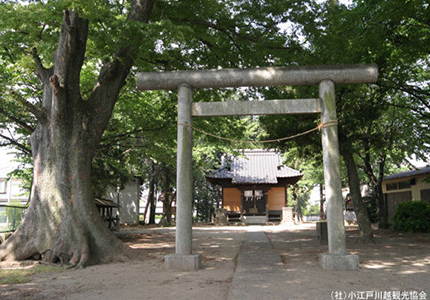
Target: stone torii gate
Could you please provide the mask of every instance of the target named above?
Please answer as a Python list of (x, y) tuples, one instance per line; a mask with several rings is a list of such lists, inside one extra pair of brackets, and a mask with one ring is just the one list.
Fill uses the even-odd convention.
[[(328, 239), (329, 253), (320, 255), (320, 264), (323, 269), (359, 269), (359, 257), (347, 252), (343, 212), (343, 203), (341, 191), (340, 162), (334, 84), (369, 83), (376, 82), (378, 75), (377, 66), (373, 64), (363, 65), (288, 67), (272, 67), (245, 69), (198, 70), (165, 72), (149, 72), (137, 74), (137, 88), (143, 90), (178, 89), (178, 125), (177, 148), (177, 197), (175, 254), (165, 256), (165, 267), (169, 270), (185, 271), (198, 270), (201, 264), (200, 254), (192, 254), (192, 202), (193, 198), (192, 157), (192, 117), (244, 115), (288, 114), (298, 114), (321, 113), (321, 123), (327, 125), (322, 127), (322, 141), (325, 185), (327, 205)], [(286, 85), (319, 85), (319, 98), (309, 99), (255, 101), (251, 102), (192, 102), (192, 89), (252, 86), (282, 86)]]

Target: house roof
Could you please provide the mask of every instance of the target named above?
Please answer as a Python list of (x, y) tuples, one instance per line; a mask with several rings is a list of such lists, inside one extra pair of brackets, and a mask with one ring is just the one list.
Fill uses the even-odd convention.
[(408, 177), (421, 175), (430, 174), (430, 166), (426, 166), (426, 167), (417, 168), (416, 170), (412, 170), (401, 172), (387, 176), (382, 180), (389, 180), (393, 179), (404, 178)]
[(301, 172), (285, 166), (281, 164), (280, 155), (279, 153), (271, 150), (245, 150), (243, 156), (235, 157), (229, 156), (223, 158), (222, 167), (219, 169), (206, 175), (208, 180), (215, 179), (231, 179), (232, 184), (277, 184), (279, 178), (296, 178), (295, 182), (299, 180), (303, 175)]
[(116, 208), (120, 207), (119, 205), (111, 200), (107, 199), (98, 198), (94, 198), (96, 205), (96, 206), (101, 207), (107, 207)]

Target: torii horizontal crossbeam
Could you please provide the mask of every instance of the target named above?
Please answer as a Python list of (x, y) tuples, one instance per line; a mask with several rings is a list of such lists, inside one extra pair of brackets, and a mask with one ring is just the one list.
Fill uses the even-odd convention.
[(239, 102), (234, 102), (230, 101), (226, 102), (196, 102), (192, 104), (192, 116), (195, 117), (229, 116), (242, 115), (265, 115), (288, 114), (304, 114), (317, 113), (321, 112), (320, 98), (315, 98), (313, 99), (304, 99), (282, 100), (251, 101)]
[(376, 82), (378, 75), (378, 67), (374, 64), (369, 64), (359, 65), (314, 66), (294, 67), (270, 67), (239, 69), (188, 70), (184, 71), (160, 72), (146, 72), (137, 74), (137, 87), (141, 90), (149, 90), (176, 89), (181, 85), (186, 84), (193, 88), (216, 88), (250, 86), (274, 86), (313, 85), (317, 85), (323, 80), (330, 80), (336, 84), (347, 83), (369, 83)]

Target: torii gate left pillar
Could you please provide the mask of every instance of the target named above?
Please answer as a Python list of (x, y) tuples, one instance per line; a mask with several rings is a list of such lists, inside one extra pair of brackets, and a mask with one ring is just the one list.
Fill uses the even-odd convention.
[(176, 196), (178, 200), (176, 211), (176, 242), (175, 240), (176, 254), (165, 256), (165, 265), (166, 269), (185, 271), (194, 271), (199, 269), (201, 265), (201, 254), (192, 254), (192, 211), (193, 189), (192, 160), (192, 150), (193, 146), (192, 133), (192, 128), (186, 125), (192, 125), (192, 87), (186, 84), (181, 84), (178, 89), (178, 121), (177, 144), (177, 187)]

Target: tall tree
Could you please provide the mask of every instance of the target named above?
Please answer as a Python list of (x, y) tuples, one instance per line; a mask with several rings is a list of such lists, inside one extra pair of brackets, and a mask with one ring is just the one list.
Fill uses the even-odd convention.
[[(117, 42), (116, 50), (104, 60), (99, 70), (97, 81), (87, 99), (83, 98), (81, 91), (81, 74), (85, 59), (89, 30), (88, 10), (93, 9), (90, 5), (77, 6), (71, 10), (71, 4), (65, 1), (61, 29), (58, 35), (58, 45), (55, 51), (51, 67), (46, 67), (34, 47), (32, 54), (36, 68), (36, 73), (42, 85), (43, 93), (41, 102), (36, 104), (17, 95), (18, 100), (37, 118), (37, 126), (30, 139), (34, 168), (30, 205), (23, 223), (10, 239), (0, 247), (0, 259), (24, 259), (40, 253), (46, 261), (69, 263), (73, 266), (84, 266), (94, 261), (109, 260), (124, 254), (125, 245), (114, 236), (102, 222), (93, 199), (90, 177), (91, 163), (110, 117), (115, 103), (129, 73), (138, 49), (137, 44), (142, 37), (142, 33), (130, 31), (139, 23), (147, 23), (155, 1), (149, 0), (134, 0), (128, 8), (127, 16), (123, 18), (125, 31)], [(4, 9), (34, 12), (31, 8), (48, 9), (41, 2), (27, 5), (9, 4)], [(40, 34), (53, 25), (42, 24)]]
[[(355, 191), (356, 203), (360, 202), (357, 184), (370, 182), (379, 200), (380, 224), (386, 223), (385, 205), (381, 187), (388, 160), (399, 164), (410, 154), (424, 155), (429, 153), (429, 145), (421, 142), (428, 139), (429, 116), (428, 109), (429, 87), (427, 79), (429, 60), (427, 43), (429, 36), (429, 7), (426, 1), (412, 1), (394, 0), (392, 1), (355, 1), (349, 6), (342, 5), (334, 1), (328, 1), (319, 5), (311, 6), (308, 15), (313, 15), (315, 22), (301, 22), (302, 26), (296, 26), (306, 44), (302, 58), (296, 57), (298, 64), (336, 64), (376, 62), (380, 71), (379, 81), (374, 85), (366, 86), (336, 86), (336, 99), (338, 114), (340, 146), (345, 163), (349, 166), (350, 189)], [(267, 131), (271, 133), (273, 138), (277, 138), (303, 131), (312, 127), (315, 121), (305, 117), (293, 117), (262, 119)], [(278, 93), (286, 97), (296, 96), (308, 97), (316, 94), (314, 89), (295, 88), (297, 89), (272, 89), (268, 94)], [(359, 181), (355, 180), (356, 176), (350, 176), (360, 172), (368, 176), (368, 181), (361, 177)], [(300, 138), (296, 142), (302, 145), (313, 143), (314, 139), (304, 140)], [(369, 235), (370, 240), (369, 222), (365, 221), (362, 227)], [(366, 211), (355, 206), (358, 213)], [(280, 127), (281, 122), (287, 122), (287, 126)]]
[[(300, 46), (281, 33), (278, 25), (300, 14), (305, 9), (307, 1), (223, 1), (208, 0), (170, 1), (138, 0), (86, 1), (8, 1), (0, 5), (0, 39), (3, 47), (0, 51), (1, 67), (0, 92), (5, 101), (0, 102), (1, 127), (13, 124), (23, 132), (20, 138), (0, 137), (3, 142), (30, 153), (26, 138), (31, 133), (31, 150), (34, 168), (31, 204), (25, 222), (9, 241), (0, 248), (0, 259), (10, 258), (21, 259), (41, 253), (45, 260), (69, 262), (73, 265), (81, 266), (93, 261), (113, 258), (125, 248), (103, 225), (93, 202), (90, 179), (91, 163), (96, 154), (104, 155), (98, 144), (103, 139), (102, 147), (108, 148), (110, 138), (114, 141), (108, 152), (115, 157), (109, 167), (112, 171), (120, 165), (118, 156), (132, 155), (117, 138), (124, 134), (134, 138), (140, 129), (124, 127), (124, 131), (115, 133), (106, 131), (114, 106), (124, 85), (133, 84), (126, 81), (128, 74), (135, 71), (134, 64), (141, 70), (167, 70), (197, 68), (242, 67), (272, 64), (276, 56), (296, 51)], [(202, 126), (233, 131), (227, 122), (202, 122)], [(195, 100), (205, 99), (206, 91), (198, 91)], [(99, 159), (93, 166), (102, 165), (107, 161)], [(35, 69), (38, 76), (33, 76), (30, 71)], [(109, 126), (114, 129), (117, 125), (113, 122)], [(27, 22), (21, 22), (24, 14)], [(151, 12), (153, 20), (148, 23)], [(24, 107), (27, 112), (19, 112)]]

